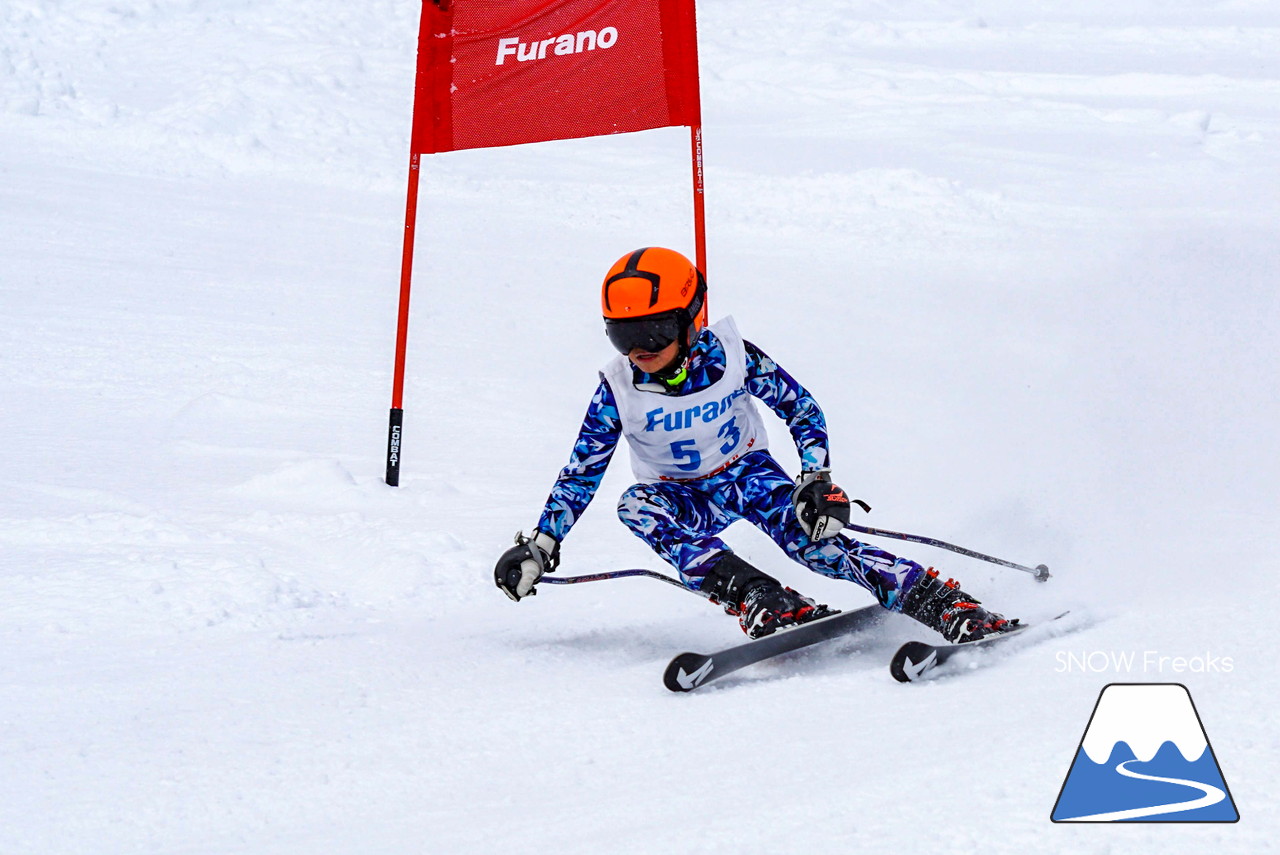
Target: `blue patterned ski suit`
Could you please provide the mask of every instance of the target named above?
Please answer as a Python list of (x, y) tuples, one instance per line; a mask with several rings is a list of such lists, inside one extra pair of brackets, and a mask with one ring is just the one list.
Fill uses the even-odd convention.
[[(886, 609), (900, 610), (903, 595), (923, 572), (921, 565), (842, 535), (818, 541), (809, 538), (798, 521), (791, 496), (794, 483), (768, 451), (750, 452), (724, 470), (696, 480), (637, 483), (625, 491), (617, 504), (620, 519), (678, 571), (688, 588), (700, 590), (705, 574), (704, 564), (731, 549), (717, 536), (736, 520), (746, 520), (765, 532), (794, 560), (823, 575), (852, 581), (871, 591)], [(537, 528), (562, 541), (592, 499), (622, 435), (622, 425), (610, 385), (602, 378), (588, 409), (568, 465), (560, 473), (548, 499)], [(746, 342), (748, 391), (786, 421), (805, 469), (824, 468), (828, 461), (826, 421), (814, 397), (751, 342)], [(707, 387), (723, 376), (727, 359), (723, 347), (711, 330), (705, 328), (691, 349), (687, 376), (670, 391), (676, 398)], [(636, 383), (656, 382), (635, 369)]]

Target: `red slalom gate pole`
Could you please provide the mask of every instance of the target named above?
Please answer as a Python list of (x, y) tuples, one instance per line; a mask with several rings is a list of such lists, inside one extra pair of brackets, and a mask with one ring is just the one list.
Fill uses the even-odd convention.
[(706, 264), (706, 230), (705, 223), (703, 149), (701, 124), (691, 126), (691, 147), (693, 178), (693, 193), (696, 266), (706, 277), (707, 273)]
[(698, 264), (698, 268), (707, 276), (707, 214), (704, 203), (705, 199), (705, 185), (703, 181), (703, 127), (699, 124), (689, 129), (694, 165), (694, 242), (695, 260)]
[(398, 486), (402, 445), (403, 415), (403, 394), (405, 370), (410, 296), (420, 172), (420, 154), (415, 152), (411, 154), (408, 182), (404, 241), (403, 248), (392, 398), (389, 421), (385, 483), (391, 486)]
[[(693, 177), (693, 202), (695, 245), (695, 265), (705, 279), (707, 275), (705, 209), (704, 204), (705, 194), (703, 158), (702, 130), (699, 119), (699, 124), (690, 126), (691, 136), (691, 150)], [(709, 321), (709, 300), (705, 296), (699, 320), (702, 326), (706, 326)]]
[[(695, 264), (704, 277), (708, 276), (707, 264), (703, 134), (698, 73), (698, 47), (695, 3), (690, 0), (679, 12), (681, 25), (675, 28), (680, 34), (680, 49), (687, 58), (693, 70), (691, 83), (682, 95), (686, 99), (690, 132), (693, 192), (693, 202), (695, 245)], [(702, 323), (706, 323), (709, 318), (709, 308), (705, 300), (702, 312)]]

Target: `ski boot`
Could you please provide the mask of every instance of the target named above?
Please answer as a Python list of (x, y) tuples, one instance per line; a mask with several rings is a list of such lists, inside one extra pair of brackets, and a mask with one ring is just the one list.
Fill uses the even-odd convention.
[(921, 575), (904, 596), (902, 613), (937, 631), (950, 643), (965, 643), (1011, 630), (1018, 625), (1019, 619), (1008, 619), (983, 607), (977, 599), (960, 589), (959, 583), (954, 580), (941, 581), (937, 571), (931, 568)]
[(784, 628), (808, 622), (834, 613), (828, 606), (803, 596), (731, 553), (725, 552), (716, 560), (714, 565), (706, 574), (700, 590), (714, 603), (722, 605), (727, 614), (738, 617), (741, 628), (752, 639), (760, 638)]

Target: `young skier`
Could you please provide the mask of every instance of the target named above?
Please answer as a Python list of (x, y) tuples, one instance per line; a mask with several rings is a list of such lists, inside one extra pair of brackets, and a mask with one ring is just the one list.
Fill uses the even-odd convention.
[[(841, 534), (850, 514), (850, 500), (830, 479), (825, 418), (815, 399), (764, 352), (740, 336), (731, 317), (705, 326), (706, 283), (700, 271), (682, 254), (663, 248), (642, 248), (619, 259), (606, 275), (601, 294), (606, 333), (620, 355), (604, 367), (569, 462), (556, 481), (534, 532), (520, 535), (495, 566), (495, 584), (515, 602), (534, 592), (540, 576), (557, 568), (561, 543), (594, 496), (621, 436), (628, 440), (636, 483), (624, 492), (617, 507), (621, 521), (679, 571), (682, 582), (738, 618), (743, 631), (752, 639), (832, 613), (738, 557), (717, 535), (731, 523), (744, 518), (769, 535), (792, 559), (823, 575), (852, 581), (868, 589), (885, 608), (911, 616), (954, 642), (967, 642), (1009, 629), (1016, 623), (988, 610), (951, 580), (942, 581), (937, 572)], [(767, 450), (766, 433), (753, 399), (759, 399), (787, 423), (803, 468), (794, 483)]]

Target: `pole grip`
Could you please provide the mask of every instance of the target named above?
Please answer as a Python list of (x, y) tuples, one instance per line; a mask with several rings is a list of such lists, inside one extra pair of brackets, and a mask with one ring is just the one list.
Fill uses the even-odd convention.
[(403, 409), (392, 407), (390, 411), (388, 436), (386, 470), (386, 483), (390, 486), (399, 486), (399, 481), (403, 419)]

